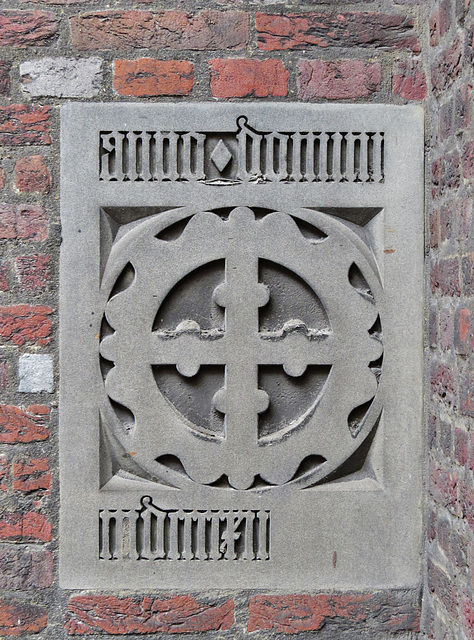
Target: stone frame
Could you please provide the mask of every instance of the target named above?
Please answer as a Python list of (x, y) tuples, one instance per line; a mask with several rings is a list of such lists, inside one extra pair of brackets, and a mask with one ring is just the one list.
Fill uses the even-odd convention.
[[(60, 269), (60, 472), (61, 476), (60, 581), (64, 588), (276, 588), (298, 590), (414, 587), (420, 583), (422, 458), (423, 336), (423, 113), (420, 108), (377, 105), (230, 104), (68, 105), (61, 109), (61, 215), (63, 234)], [(379, 215), (373, 248), (384, 279), (384, 414), (367, 456), (367, 468), (347, 477), (313, 487), (272, 496), (239, 492), (229, 500), (229, 493), (168, 489), (131, 481), (104, 482), (103, 444), (100, 440), (98, 351), (102, 309), (99, 291), (101, 260), (100, 210), (106, 208), (184, 206), (190, 202), (207, 210), (211, 198), (218, 207), (246, 204), (256, 207), (315, 207), (332, 213), (377, 210)], [(287, 183), (274, 178), (263, 184), (245, 182), (221, 187), (201, 181), (99, 181), (99, 131), (158, 129), (224, 132), (235, 131), (238, 118), (244, 115), (255, 131), (384, 131), (384, 181), (332, 181)], [(108, 562), (99, 559), (98, 546), (99, 511), (138, 510), (145, 496), (161, 509), (271, 512), (271, 557), (265, 562)]]

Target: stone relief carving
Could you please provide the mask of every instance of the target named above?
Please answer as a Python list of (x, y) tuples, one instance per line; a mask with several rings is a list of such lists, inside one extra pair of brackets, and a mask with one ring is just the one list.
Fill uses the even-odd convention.
[(104, 403), (103, 416), (109, 437), (119, 442), (124, 452), (133, 451), (133, 464), (148, 478), (178, 487), (185, 481), (244, 490), (294, 483), (301, 487), (320, 481), (343, 464), (375, 427), (382, 408), (376, 394), (382, 365), (381, 321), (377, 306), (383, 293), (375, 258), (357, 234), (332, 215), (306, 209), (285, 212), (239, 207), (203, 212), (185, 208), (155, 215), (122, 228), (110, 252), (103, 278), (104, 317), (100, 349), (105, 389), (110, 404)]

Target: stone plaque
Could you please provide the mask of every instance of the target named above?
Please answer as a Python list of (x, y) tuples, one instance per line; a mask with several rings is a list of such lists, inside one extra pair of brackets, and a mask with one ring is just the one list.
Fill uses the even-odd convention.
[(422, 411), (423, 239), (423, 116), (415, 107), (230, 103), (226, 104), (71, 104), (61, 108), (62, 224), (60, 319), (61, 359), (60, 451), (61, 487), (61, 585), (66, 588), (276, 588), (298, 590), (340, 588), (410, 587), (419, 583)]

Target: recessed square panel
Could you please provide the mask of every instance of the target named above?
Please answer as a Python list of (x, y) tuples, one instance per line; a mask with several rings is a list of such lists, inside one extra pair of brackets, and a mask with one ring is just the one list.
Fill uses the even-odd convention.
[(419, 583), (422, 408), (423, 230), (423, 111), (412, 107), (265, 104), (234, 104), (68, 105), (62, 109), (61, 369), (61, 584), (68, 588), (270, 588), (293, 589), (408, 587)]

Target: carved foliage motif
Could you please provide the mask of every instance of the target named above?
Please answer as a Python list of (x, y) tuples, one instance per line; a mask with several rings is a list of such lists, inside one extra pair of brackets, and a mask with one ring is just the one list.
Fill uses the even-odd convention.
[(376, 426), (382, 408), (378, 392), (382, 361), (381, 322), (378, 307), (383, 292), (377, 265), (365, 242), (347, 225), (333, 216), (309, 208), (286, 212), (238, 207), (200, 212), (185, 207), (153, 215), (140, 222), (123, 226), (110, 251), (101, 285), (105, 312), (100, 349), (105, 392), (101, 411), (109, 442), (126, 452), (133, 452), (133, 473), (166, 485), (183, 486), (188, 482), (245, 490), (286, 485), (309, 486), (326, 478), (350, 458)]

